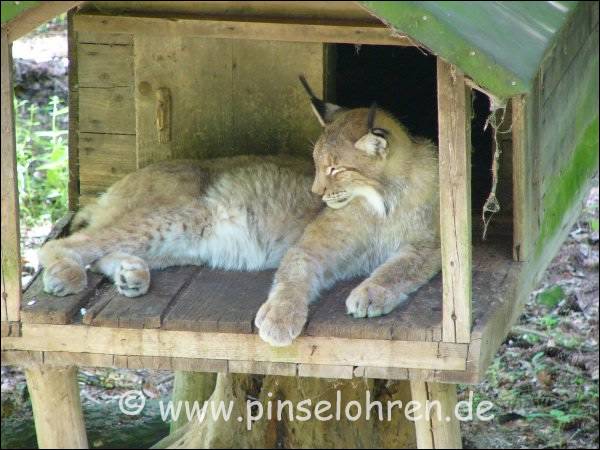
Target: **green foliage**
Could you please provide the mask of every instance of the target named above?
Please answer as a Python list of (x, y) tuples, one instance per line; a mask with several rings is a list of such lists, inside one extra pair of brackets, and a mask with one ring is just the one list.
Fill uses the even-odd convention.
[(62, 129), (60, 124), (68, 113), (68, 109), (58, 97), (54, 96), (47, 105), (41, 108), (24, 100), (15, 101), (15, 108), (17, 156), (17, 173), (19, 190), (20, 220), (27, 226), (34, 226), (46, 222), (54, 222), (65, 214), (67, 210), (68, 159), (67, 142), (68, 130)]
[(553, 286), (549, 288), (538, 294), (537, 299), (538, 303), (552, 309), (556, 307), (566, 296), (564, 291), (561, 286)]

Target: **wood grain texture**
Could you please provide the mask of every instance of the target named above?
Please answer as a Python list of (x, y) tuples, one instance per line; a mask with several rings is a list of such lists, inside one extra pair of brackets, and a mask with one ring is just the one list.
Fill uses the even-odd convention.
[(16, 160), (15, 126), (14, 119), (12, 73), (13, 68), (12, 57), (12, 47), (7, 29), (3, 26), (1, 32), (1, 131), (2, 135), (1, 144), (1, 158), (2, 162), (0, 175), (1, 183), (1, 270), (0, 274), (1, 284), (1, 321), (6, 322), (16, 322), (20, 320), (21, 288), (21, 273), (19, 215)]
[(267, 375), (288, 376), (297, 376), (297, 365), (292, 363), (276, 363), (260, 361), (239, 361), (229, 360), (228, 371), (232, 373), (261, 374)]
[(68, 106), (69, 110), (68, 115), (68, 168), (69, 172), (68, 179), (68, 206), (70, 211), (77, 211), (79, 207), (79, 141), (79, 93), (78, 70), (77, 43), (77, 34), (73, 28), (73, 20), (74, 10), (70, 10), (67, 16), (67, 32), (68, 54), (69, 63), (68, 68)]
[(513, 239), (513, 258), (517, 261), (527, 261), (534, 239), (530, 232), (530, 223), (532, 219), (531, 202), (531, 193), (527, 189), (528, 182), (532, 168), (527, 153), (527, 100), (520, 96), (511, 98), (512, 114), (512, 149), (513, 159), (512, 163), (513, 171), (513, 228), (514, 232)]
[(132, 46), (133, 44), (133, 35), (126, 33), (111, 33), (99, 32), (81, 31), (77, 31), (77, 41), (81, 44), (93, 44), (100, 45), (98, 44), (113, 46), (119, 45)]
[(133, 89), (129, 87), (101, 88), (88, 88), (80, 87), (79, 92), (79, 120), (80, 132), (89, 133), (128, 134), (135, 134), (135, 106), (133, 96)]
[(82, 133), (79, 136), (79, 175), (81, 185), (80, 189), (83, 196), (97, 195), (105, 191), (113, 184), (128, 174), (136, 170), (136, 139), (135, 135), (92, 133)]
[(63, 297), (58, 297), (44, 292), (43, 287), (43, 278), (42, 274), (36, 277), (23, 295), (23, 303), (21, 312), (22, 320), (25, 323), (65, 324), (73, 323), (88, 300), (94, 296), (96, 288), (100, 286), (103, 280), (101, 275), (88, 273), (88, 284), (86, 289), (79, 293), (70, 295)]
[[(160, 328), (164, 316), (173, 299), (177, 298), (178, 294), (192, 279), (197, 273), (200, 268), (192, 266), (173, 267), (160, 271), (152, 271), (151, 278), (151, 290), (145, 295), (135, 298), (131, 298), (120, 295), (114, 286), (109, 289), (102, 296), (110, 300), (101, 302), (105, 304), (100, 311), (95, 311), (90, 323), (95, 326), (135, 328)], [(89, 318), (84, 320), (89, 323)]]
[(301, 336), (289, 347), (275, 349), (254, 334), (214, 333), (143, 329), (94, 327), (82, 325), (56, 325), (23, 323), (21, 338), (6, 337), (2, 341), (2, 349), (8, 350), (63, 351), (67, 348), (74, 353), (111, 353), (116, 355), (161, 356), (188, 358), (233, 360), (251, 360), (273, 362), (354, 366), (396, 367), (435, 370), (465, 370), (469, 345), (450, 343), (441, 353), (439, 343), (366, 339), (322, 338)]
[(201, 269), (178, 296), (169, 312), (164, 319), (164, 329), (211, 332), (253, 333), (253, 321), (258, 309), (267, 298), (272, 282), (274, 271), (250, 272), (231, 272), (216, 270)]
[(77, 367), (69, 367), (55, 368), (47, 366), (30, 367), (25, 370), (28, 390), (30, 394), (38, 444), (38, 448), (88, 448), (87, 439), (77, 380)]
[(442, 332), (443, 340), (453, 342), (469, 342), (471, 326), (471, 244), (471, 179), (470, 92), (464, 81), (464, 75), (458, 68), (437, 58), (437, 78), (439, 142), (440, 225), (443, 283), (443, 325)]
[(142, 13), (158, 15), (200, 15), (206, 17), (222, 17), (227, 14), (238, 17), (242, 16), (252, 20), (262, 19), (269, 20), (279, 19), (287, 17), (300, 20), (317, 19), (333, 19), (352, 22), (379, 23), (377, 19), (355, 2), (349, 1), (309, 1), (246, 1), (224, 2), (205, 1), (187, 2), (157, 1), (102, 1), (100, 2), (88, 2), (83, 7), (83, 11), (99, 11), (107, 14), (116, 12), (129, 14)]
[(438, 449), (462, 449), (462, 443), (459, 422), (454, 413), (456, 402), (457, 404), (456, 385), (452, 384), (434, 383), (426, 383), (428, 398), (431, 402), (439, 402), (432, 410), (430, 421), (431, 423), (431, 433), (433, 437), (433, 448)]
[[(87, 309), (82, 323), (100, 326), (135, 328), (160, 327), (168, 330), (254, 334), (253, 321), (258, 309), (266, 299), (272, 283), (273, 271), (251, 272), (232, 272), (195, 267), (174, 268), (153, 272), (149, 294), (133, 299), (120, 296), (109, 281), (104, 282), (90, 293), (86, 301), (74, 299), (38, 301), (24, 309), (31, 319), (39, 323), (68, 323), (65, 318), (73, 315), (75, 305), (85, 305)], [(341, 282), (329, 291), (323, 293), (320, 300), (311, 307), (304, 336), (337, 338), (437, 342), (441, 341), (442, 299), (441, 277), (438, 275), (410, 297), (407, 303), (381, 318), (355, 319), (345, 314), (345, 299), (360, 280)], [(476, 330), (481, 330), (498, 314), (498, 310), (510, 307), (520, 265), (510, 260), (510, 245), (488, 245), (475, 247), (473, 281), (473, 323)], [(27, 290), (26, 298), (30, 299), (40, 295), (40, 283)], [(442, 342), (437, 352), (443, 353), (446, 343)]]
[[(269, 154), (286, 153), (308, 158), (310, 154), (310, 140), (318, 137), (320, 129), (297, 78), (299, 73), (304, 73), (314, 86), (317, 96), (322, 94), (326, 58), (323, 44), (265, 42), (178, 36), (171, 37), (142, 35), (136, 37), (135, 49), (137, 148), (138, 167), (143, 167), (153, 162), (174, 158), (192, 158), (196, 159), (241, 154)], [(171, 139), (162, 143), (156, 124), (156, 95), (162, 89), (168, 89), (171, 95)]]
[(303, 158), (309, 158), (313, 152), (311, 142), (315, 142), (322, 130), (312, 111), (307, 97), (298, 80), (298, 75), (303, 74), (310, 83), (316, 95), (323, 99), (325, 74), (330, 70), (326, 65), (327, 61), (325, 45), (320, 43), (281, 42), (232, 40), (233, 52), (232, 78), (234, 125), (232, 129), (234, 137), (234, 146), (239, 152), (258, 154), (290, 154)]
[[(151, 163), (174, 158), (199, 158), (236, 155), (233, 144), (232, 49), (231, 42), (215, 39), (207, 39), (176, 36), (135, 35), (135, 103), (137, 146), (137, 165), (141, 168)], [(169, 142), (160, 143), (155, 121), (156, 113), (156, 92), (162, 88), (170, 89), (172, 96), (172, 128), (175, 132)]]
[(302, 21), (285, 20), (255, 21), (232, 20), (226, 17), (215, 20), (206, 18), (178, 17), (161, 18), (138, 16), (118, 16), (86, 13), (77, 15), (75, 23), (77, 31), (116, 33), (133, 33), (137, 35), (186, 36), (199, 36), (203, 37), (268, 41), (363, 44), (409, 46), (415, 45), (406, 37), (393, 32), (382, 24), (369, 24), (350, 22), (344, 24), (310, 20)]
[(414, 341), (439, 341), (441, 337), (442, 304), (441, 299), (442, 295), (441, 276), (437, 275), (427, 284), (411, 295), (409, 301), (394, 310), (389, 314), (381, 317), (365, 319), (356, 319), (346, 314), (345, 300), (355, 286), (363, 280), (357, 280), (337, 283), (331, 290), (324, 294), (319, 302), (313, 306), (311, 311), (305, 334), (315, 336), (335, 336), (351, 338), (378, 339), (390, 339)]
[(77, 55), (79, 87), (85, 88), (112, 87), (119, 87), (132, 86), (134, 81), (133, 62), (133, 45), (112, 45), (85, 43), (79, 43), (77, 46)]
[(416, 439), (417, 443), (417, 448), (422, 449), (434, 449), (434, 442), (431, 421), (426, 419), (426, 405), (429, 399), (429, 394), (427, 388), (427, 383), (423, 381), (411, 381), (410, 385), (411, 389), (411, 400), (416, 402), (417, 407), (414, 411)]

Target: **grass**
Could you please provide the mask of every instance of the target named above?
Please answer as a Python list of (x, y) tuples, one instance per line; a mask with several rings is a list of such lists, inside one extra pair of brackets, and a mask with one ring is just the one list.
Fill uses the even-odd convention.
[(55, 221), (64, 215), (67, 211), (68, 155), (67, 139), (68, 131), (65, 126), (68, 110), (63, 101), (54, 95), (45, 106), (40, 107), (25, 100), (15, 100), (15, 120), (17, 155), (17, 172), (19, 191), (20, 219), (22, 224), (27, 227), (33, 227)]

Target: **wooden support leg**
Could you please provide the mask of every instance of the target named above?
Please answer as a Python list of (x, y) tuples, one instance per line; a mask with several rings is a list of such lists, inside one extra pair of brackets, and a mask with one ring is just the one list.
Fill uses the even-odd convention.
[(25, 373), (29, 392), (31, 398), (38, 444), (38, 448), (73, 448), (77, 449), (88, 448), (88, 444), (80, 399), (79, 389), (77, 381), (77, 371), (75, 367), (66, 367), (62, 368), (34, 366), (26, 369)]
[(411, 381), (411, 390), (412, 400), (419, 402), (420, 407), (414, 415), (420, 419), (415, 421), (415, 426), (417, 445), (418, 449), (458, 449), (462, 448), (459, 422), (455, 415), (455, 407), (457, 402), (456, 393), (456, 385), (450, 384)]
[(1, 306), (2, 336), (8, 335), (10, 330), (10, 324), (20, 320), (21, 275), (20, 265), (19, 234), (19, 212), (17, 182), (15, 134), (13, 104), (11, 44), (8, 39), (6, 30), (3, 26), (1, 33), (1, 162), (0, 170), (1, 190), (1, 244), (0, 248), (1, 260)]

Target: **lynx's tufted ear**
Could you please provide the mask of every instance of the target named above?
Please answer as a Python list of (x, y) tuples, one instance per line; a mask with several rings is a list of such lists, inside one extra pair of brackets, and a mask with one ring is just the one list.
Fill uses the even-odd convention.
[(384, 129), (374, 127), (375, 116), (377, 108), (376, 103), (373, 103), (370, 108), (367, 119), (367, 124), (368, 132), (355, 143), (355, 148), (356, 148), (365, 152), (371, 156), (379, 156), (383, 158), (387, 157), (387, 149), (388, 143), (387, 139), (388, 131)]
[(299, 79), (310, 98), (312, 108), (320, 123), (323, 127), (332, 122), (336, 113), (344, 110), (344, 108), (334, 104), (326, 102), (316, 97), (303, 75), (299, 75)]

